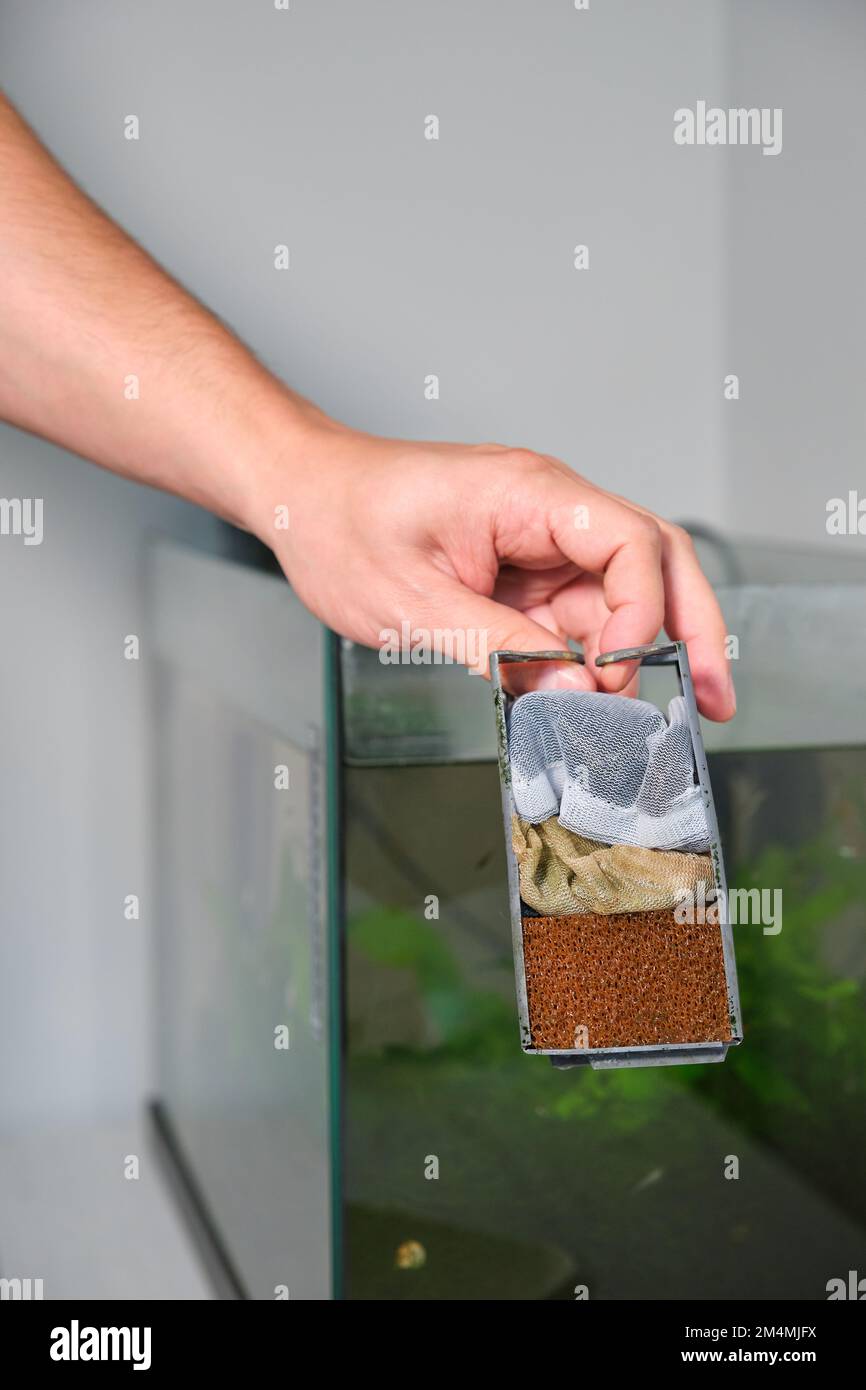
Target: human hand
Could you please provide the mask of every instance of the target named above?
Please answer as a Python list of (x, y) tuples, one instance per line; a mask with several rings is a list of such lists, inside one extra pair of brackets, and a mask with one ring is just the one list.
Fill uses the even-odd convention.
[[(397, 441), (361, 434), (317, 417), (293, 447), (291, 460), (274, 460), (257, 486), (252, 529), (272, 547), (299, 597), (320, 619), (343, 636), (379, 648), (387, 631), (424, 634), (435, 649), (443, 633), (464, 635), (466, 652), (478, 656), (476, 669), (486, 671), (487, 655), (497, 649), (537, 651), (566, 647), (569, 637), (582, 643), (587, 664), (557, 667), (552, 684), (636, 693), (636, 663), (595, 668), (596, 654), (652, 642), (661, 628), (687, 643), (699, 709), (712, 720), (728, 720), (735, 712), (735, 694), (724, 646), (726, 625), (687, 532), (583, 479), (560, 461), (522, 449)], [(278, 530), (274, 519), (280, 506), (288, 510), (288, 529)]]
[[(651, 642), (663, 623), (670, 637), (687, 641), (698, 703), (708, 718), (730, 719), (735, 705), (721, 614), (685, 532), (587, 482), (554, 458), (492, 445), (417, 444), (368, 436), (338, 425), (268, 372), (230, 331), (172, 280), (71, 182), (8, 102), (0, 96), (0, 174), (12, 195), (0, 205), (0, 258), (6, 270), (0, 332), (0, 417), (129, 477), (177, 493), (258, 534), (275, 551), (298, 594), (325, 623), (348, 638), (381, 648), (383, 630), (427, 633), (428, 648), (443, 634), (463, 635), (464, 655), (486, 672), (488, 653), (496, 649), (539, 651), (581, 640), (588, 665), (539, 668), (558, 682), (633, 693), (637, 680), (634, 663), (594, 668), (597, 653)], [(123, 363), (134, 364), (134, 396), (121, 391)], [(52, 227), (54, 255), (43, 254), (46, 218)]]

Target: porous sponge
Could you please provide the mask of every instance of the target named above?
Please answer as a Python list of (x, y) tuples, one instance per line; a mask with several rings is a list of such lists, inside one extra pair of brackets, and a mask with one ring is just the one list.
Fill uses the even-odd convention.
[(585, 914), (559, 917), (527, 916), (522, 919), (525, 975), (532, 1046), (537, 1049), (573, 1050), (700, 1042), (731, 1042), (731, 1031), (721, 933), (715, 924), (677, 924), (672, 910), (614, 914)]

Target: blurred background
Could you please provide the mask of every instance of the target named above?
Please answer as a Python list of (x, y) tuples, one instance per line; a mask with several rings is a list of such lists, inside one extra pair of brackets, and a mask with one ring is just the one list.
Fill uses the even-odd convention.
[[(566, 0), (415, 3), (293, 0), (290, 10), (238, 0), (0, 0), (0, 83), (72, 176), (179, 279), (228, 322), (275, 372), (345, 422), (383, 434), (520, 444), (558, 455), (590, 478), (696, 530), (709, 574), (720, 583), (844, 585), (848, 598), (807, 609), (826, 640), (832, 615), (859, 611), (850, 596), (866, 576), (864, 537), (828, 536), (826, 506), (864, 478), (866, 132), (861, 113), (866, 11), (856, 0), (605, 1), (579, 12)], [(153, 1163), (143, 1158), (139, 1183), (124, 1179), (124, 1157), (146, 1154), (142, 1107), (162, 1087), (158, 955), (157, 742), (152, 671), (159, 614), (172, 606), (163, 566), (153, 602), (153, 540), (163, 537), (227, 562), (239, 550), (228, 529), (191, 507), (109, 476), (54, 447), (0, 425), (0, 495), (44, 497), (44, 544), (2, 539), (0, 878), (4, 902), (0, 968), (0, 1273), (44, 1278), (47, 1297), (210, 1297), (211, 1289)], [(715, 105), (784, 108), (783, 149), (676, 147), (672, 113), (701, 99)], [(832, 646), (821, 680), (844, 679), (862, 659)], [(820, 680), (800, 722), (827, 725)], [(792, 680), (822, 635), (803, 624)], [(123, 660), (123, 638), (141, 635), (142, 661)], [(141, 920), (124, 920), (123, 900), (140, 894)], [(289, 246), (290, 270), (274, 270), (276, 245)], [(140, 139), (124, 139), (124, 118), (138, 115)], [(725, 400), (724, 378), (739, 376), (739, 400)], [(200, 594), (215, 603), (222, 580), (207, 578)], [(439, 141), (423, 138), (429, 114), (440, 118)], [(575, 246), (589, 247), (589, 269), (574, 269)], [(439, 399), (424, 398), (429, 374), (440, 379)], [(458, 755), (469, 763), (488, 753), (474, 744)]]

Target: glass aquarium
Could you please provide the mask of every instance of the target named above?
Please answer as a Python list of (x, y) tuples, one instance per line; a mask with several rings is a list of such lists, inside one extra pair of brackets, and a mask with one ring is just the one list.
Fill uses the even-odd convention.
[(160, 546), (150, 573), (150, 623), (156, 656), (154, 685), (155, 849), (157, 924), (154, 997), (158, 1095), (152, 1111), (158, 1145), (220, 1295), (256, 1298), (328, 1299), (334, 1287), (331, 1109), (338, 1091), (331, 1074), (338, 1054), (330, 1039), (335, 1020), (328, 991), (340, 972), (329, 959), (331, 898), (327, 822), (329, 771), (326, 741), (325, 633), (279, 582), (236, 564)]
[[(222, 1291), (252, 1298), (465, 1299), (825, 1299), (827, 1281), (866, 1266), (866, 697), (866, 655), (843, 647), (866, 599), (859, 584), (740, 585), (721, 592), (730, 631), (738, 637), (739, 717), (728, 727), (703, 726), (730, 887), (781, 894), (781, 919), (734, 929), (745, 1040), (717, 1065), (602, 1071), (557, 1068), (519, 1047), (492, 698), (485, 682), (449, 667), (383, 667), (374, 654), (323, 635), (277, 577), (163, 548), (156, 554), (153, 604), (160, 659), (155, 694), (160, 915), (156, 1007), (160, 1053), (156, 1133)], [(273, 1042), (284, 1023), (292, 1041), (283, 1052)], [(287, 768), (287, 787), (275, 787), (275, 768)]]
[[(494, 766), (351, 768), (347, 774), (347, 1294), (359, 1298), (575, 1298), (586, 1289), (591, 1298), (815, 1299), (822, 1296), (828, 1278), (862, 1266), (866, 1248), (866, 1029), (866, 750), (828, 749), (713, 755), (711, 765), (732, 887), (771, 887), (783, 893), (782, 930), (767, 936), (760, 925), (734, 929), (746, 1040), (720, 1065), (563, 1072), (518, 1050), (498, 779)], [(400, 1251), (417, 1243), (424, 1261), (411, 1273), (402, 1267)], [(438, 896), (438, 921), (424, 916), (430, 894)]]

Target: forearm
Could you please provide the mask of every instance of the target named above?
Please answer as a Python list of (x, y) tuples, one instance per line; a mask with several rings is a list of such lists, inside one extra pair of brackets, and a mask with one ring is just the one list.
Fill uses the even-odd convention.
[(0, 325), (0, 417), (46, 437), (117, 472), (189, 498), (248, 528), (255, 530), (262, 491), (260, 465), (273, 471), (278, 451), (282, 476), (286, 478), (294, 451), (302, 455), (309, 426), (325, 423), (321, 413), (279, 383), (211, 313), (175, 282), (77, 188), (0, 95), (0, 277), (3, 286)]

